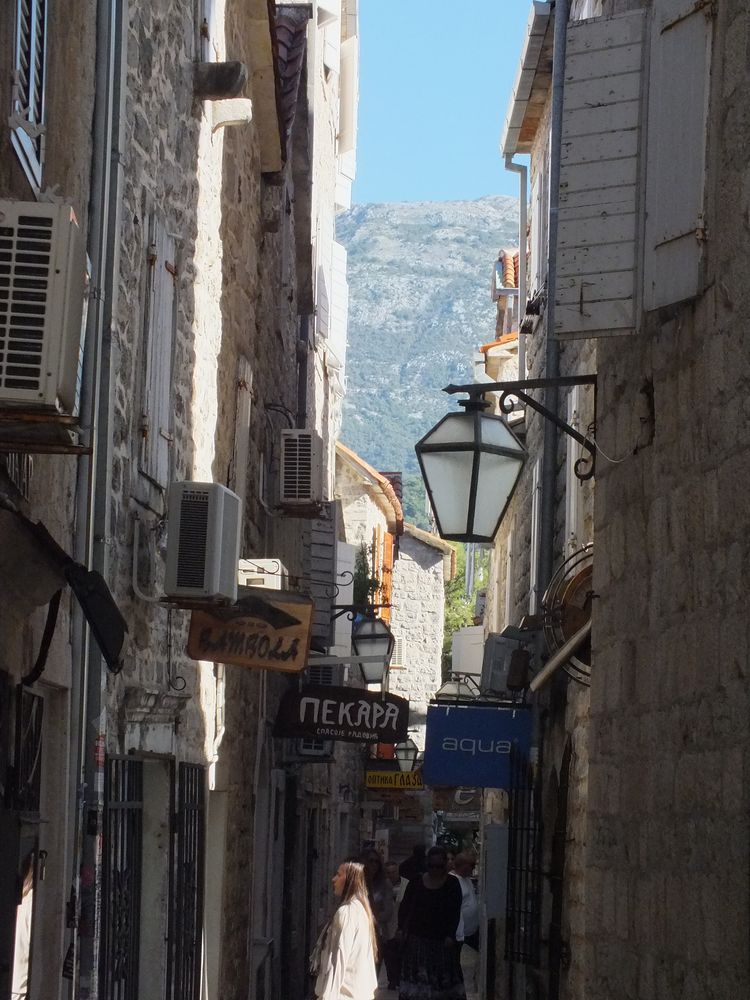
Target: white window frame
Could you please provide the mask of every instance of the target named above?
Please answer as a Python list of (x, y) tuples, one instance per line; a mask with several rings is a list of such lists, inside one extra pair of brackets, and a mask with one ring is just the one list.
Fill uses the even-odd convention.
[[(13, 45), (12, 90), (12, 101), (9, 122), (11, 130), (11, 143), (18, 157), (25, 174), (36, 195), (41, 191), (44, 161), (46, 122), (45, 110), (46, 98), (45, 94), (47, 43), (47, 0), (16, 0), (16, 12)], [(25, 78), (24, 66), (28, 66), (28, 79)]]

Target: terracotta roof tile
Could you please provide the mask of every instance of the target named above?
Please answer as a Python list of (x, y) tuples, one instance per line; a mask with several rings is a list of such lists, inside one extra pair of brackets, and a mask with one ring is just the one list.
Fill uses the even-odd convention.
[(306, 54), (307, 28), (309, 17), (309, 8), (289, 5), (278, 5), (276, 11), (277, 65), (281, 91), (281, 112), (284, 150), (285, 150), (292, 130), (295, 115), (301, 76)]

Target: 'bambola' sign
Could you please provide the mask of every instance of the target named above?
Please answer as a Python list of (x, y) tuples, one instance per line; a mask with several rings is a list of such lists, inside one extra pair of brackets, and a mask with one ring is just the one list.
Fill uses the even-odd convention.
[(407, 738), (409, 703), (407, 699), (388, 694), (382, 694), (349, 687), (317, 686), (288, 692), (281, 701), (274, 728), (274, 736), (290, 738), (307, 738), (359, 742), (400, 743)]

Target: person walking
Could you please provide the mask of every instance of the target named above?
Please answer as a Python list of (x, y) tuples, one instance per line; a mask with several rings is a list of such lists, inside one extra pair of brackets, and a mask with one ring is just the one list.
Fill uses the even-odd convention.
[(315, 976), (315, 995), (318, 1000), (373, 1000), (377, 986), (375, 925), (369, 901), (363, 865), (355, 860), (341, 863), (332, 879), (333, 891), (339, 901), (335, 913), (320, 935), (310, 958), (310, 970)]
[(449, 875), (447, 864), (447, 852), (442, 847), (432, 847), (427, 854), (427, 872), (410, 881), (399, 910), (398, 925), (402, 937), (401, 974), (399, 989), (399, 1000), (465, 1000), (466, 996), (456, 937), (461, 915), (461, 889), (457, 880)]
[(413, 848), (411, 856), (401, 863), (400, 868), (400, 872), (401, 876), (409, 881), (426, 871), (426, 850), (425, 846), (421, 844), (417, 844)]
[(386, 875), (382, 859), (379, 853), (375, 849), (370, 849), (363, 854), (362, 859), (368, 893), (376, 931), (378, 951), (382, 956), (384, 943), (388, 940), (389, 928), (394, 911), (394, 902), (392, 886)]
[(461, 911), (461, 934), (458, 935), (464, 943), (475, 951), (479, 951), (479, 906), (475, 889), (471, 877), (475, 863), (473, 858), (467, 853), (460, 853), (455, 857), (453, 869), (451, 873), (458, 881), (461, 887), (462, 896)]
[(388, 862), (385, 866), (386, 875), (392, 888), (394, 906), (382, 952), (388, 980), (388, 989), (397, 990), (400, 977), (400, 962), (401, 942), (398, 935), (398, 911), (408, 885), (408, 880), (400, 875), (398, 863)]

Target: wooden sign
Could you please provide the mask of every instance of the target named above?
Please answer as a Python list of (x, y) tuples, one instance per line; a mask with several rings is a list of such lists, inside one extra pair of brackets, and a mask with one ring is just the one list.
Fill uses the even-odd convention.
[(307, 664), (314, 604), (309, 598), (293, 593), (272, 591), (262, 588), (243, 588), (242, 597), (232, 608), (217, 608), (209, 611), (197, 610), (192, 611), (187, 648), (188, 655), (195, 659), (288, 673), (301, 672)]
[(274, 726), (274, 736), (290, 738), (306, 738), (358, 742), (387, 741), (397, 743), (406, 739), (409, 714), (409, 701), (401, 697), (350, 687), (328, 686), (309, 686), (297, 691), (288, 691), (282, 699)]
[(394, 771), (368, 771), (366, 773), (366, 787), (372, 789), (405, 789), (420, 790), (424, 789), (421, 770), (408, 772)]

